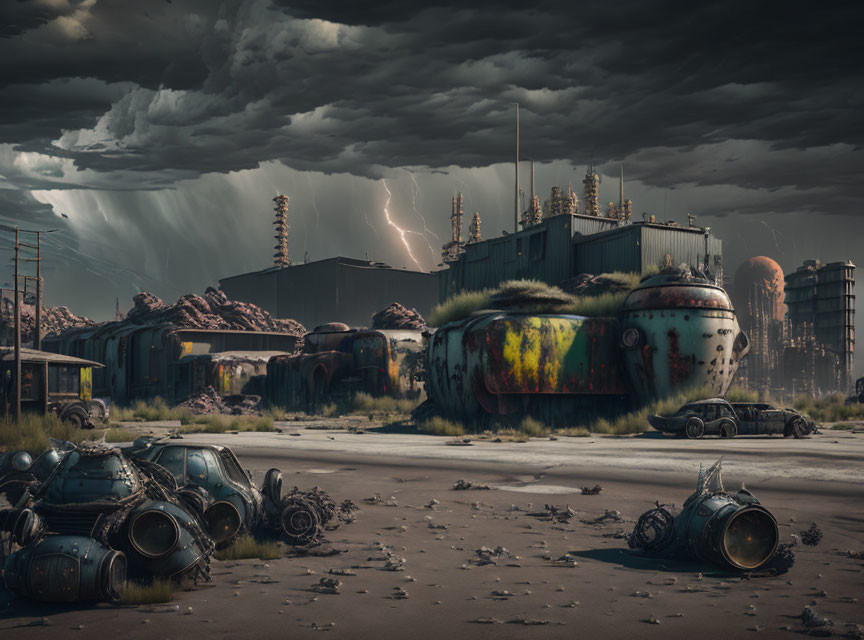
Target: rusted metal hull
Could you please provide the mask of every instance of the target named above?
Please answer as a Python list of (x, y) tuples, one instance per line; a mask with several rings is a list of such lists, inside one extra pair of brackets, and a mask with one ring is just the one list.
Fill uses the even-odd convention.
[(615, 318), (585, 318), (580, 316), (493, 312), (446, 325), (432, 336), (428, 351), (426, 378), (427, 393), (441, 413), (466, 418), (478, 418), (484, 415), (539, 414), (555, 423), (568, 422), (581, 410), (602, 408), (602, 404), (621, 402), (629, 393), (617, 352), (618, 324)]

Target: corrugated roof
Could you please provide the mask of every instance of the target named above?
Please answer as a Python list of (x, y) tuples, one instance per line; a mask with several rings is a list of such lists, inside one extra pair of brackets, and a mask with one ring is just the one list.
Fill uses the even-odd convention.
[[(32, 363), (45, 362), (60, 364), (66, 364), (82, 366), (99, 367), (105, 366), (100, 363), (80, 358), (26, 348), (20, 348), (22, 362)], [(0, 347), (0, 360), (7, 362), (15, 360), (14, 347)]]

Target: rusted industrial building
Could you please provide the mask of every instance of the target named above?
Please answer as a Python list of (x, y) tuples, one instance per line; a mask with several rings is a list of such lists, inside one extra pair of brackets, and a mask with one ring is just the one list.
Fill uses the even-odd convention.
[(461, 291), (496, 287), (505, 281), (515, 279), (536, 279), (555, 285), (582, 273), (642, 272), (650, 266), (663, 264), (668, 258), (673, 265), (685, 264), (702, 269), (707, 264), (715, 282), (722, 282), (722, 242), (706, 228), (658, 223), (648, 220), (627, 224), (620, 219), (578, 214), (560, 214), (544, 218), (539, 222), (517, 232), (492, 239), (463, 245), (462, 252), (447, 268), (439, 272), (439, 296), (442, 301)]
[(373, 315), (395, 301), (426, 316), (438, 301), (437, 281), (434, 274), (394, 268), (382, 263), (341, 257), (283, 267), (277, 266), (254, 272), (220, 279), (220, 288), (232, 299), (254, 303), (278, 318), (293, 318), (309, 328), (331, 322), (342, 322), (352, 326), (369, 326)]

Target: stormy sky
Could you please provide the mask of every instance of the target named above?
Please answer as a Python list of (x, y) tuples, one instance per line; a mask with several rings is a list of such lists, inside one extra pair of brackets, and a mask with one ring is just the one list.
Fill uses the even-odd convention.
[[(279, 192), (290, 196), (291, 254), (295, 262), (339, 255), (376, 258), (399, 267), (437, 269), (453, 190), (464, 191), (466, 212), (480, 211), (486, 237), (512, 227), (513, 102), (521, 105), (522, 157), (537, 161), (537, 189), (544, 197), (553, 184), (580, 186), (587, 164), (596, 163), (603, 177), (601, 201), (617, 199), (617, 176), (622, 163), (634, 211), (682, 221), (690, 211), (723, 238), (728, 272), (753, 255), (770, 255), (790, 272), (806, 258), (864, 262), (862, 78), (859, 9), (852, 3), (659, 2), (654, 0), (523, 2), (247, 0), (8, 0), (0, 4), (0, 223), (55, 230), (45, 239), (46, 302), (101, 319), (111, 316), (117, 296), (126, 310), (134, 293), (145, 289), (169, 299), (216, 284), (219, 278), (268, 266), (273, 252), (271, 199)], [(5, 257), (2, 281), (11, 278)]]

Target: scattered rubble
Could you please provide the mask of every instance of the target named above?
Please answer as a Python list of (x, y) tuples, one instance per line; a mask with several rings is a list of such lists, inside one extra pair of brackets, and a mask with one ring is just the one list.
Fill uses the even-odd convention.
[(813, 608), (807, 605), (803, 610), (800, 617), (803, 625), (810, 628), (832, 627), (834, 625), (833, 620), (821, 615)]
[[(96, 322), (84, 316), (76, 316), (67, 306), (49, 307), (42, 307), (41, 330), (42, 337), (53, 334), (58, 334), (70, 328), (83, 328), (95, 326)], [(23, 344), (32, 344), (35, 336), (35, 305), (22, 304), (21, 309), (21, 338)], [(0, 318), (0, 324), (9, 324), (13, 322), (12, 317), (6, 318), (4, 313)]]
[(808, 546), (817, 546), (821, 541), (823, 537), (823, 532), (814, 522), (809, 529), (800, 532), (800, 538), (803, 545)]
[(602, 492), (602, 488), (598, 483), (592, 487), (581, 487), (581, 495), (598, 495)]
[(427, 330), (427, 325), (423, 317), (414, 309), (409, 309), (399, 303), (395, 302), (386, 308), (372, 316), (372, 329), (388, 330), (418, 330), (423, 331)]
[(471, 481), (467, 481), (463, 479), (458, 479), (452, 488), (454, 490), (491, 490), (490, 486), (483, 484), (475, 483)]
[(621, 512), (615, 509), (605, 509), (603, 514), (592, 520), (583, 520), (583, 524), (596, 525), (603, 525), (612, 522), (623, 522), (623, 517)]
[(208, 386), (178, 405), (179, 408), (186, 409), (196, 415), (222, 414), (227, 415), (259, 415), (262, 407), (260, 395), (231, 395), (222, 397), (212, 386)]
[(322, 577), (317, 584), (312, 585), (311, 590), (318, 593), (338, 595), (340, 592), (339, 590), (342, 585), (341, 581), (334, 578)]
[(472, 559), (472, 562), (478, 566), (492, 565), (496, 565), (499, 558), (509, 558), (518, 559), (518, 556), (514, 556), (512, 553), (502, 546), (500, 545), (494, 548), (483, 546), (475, 550), (476, 558)]

